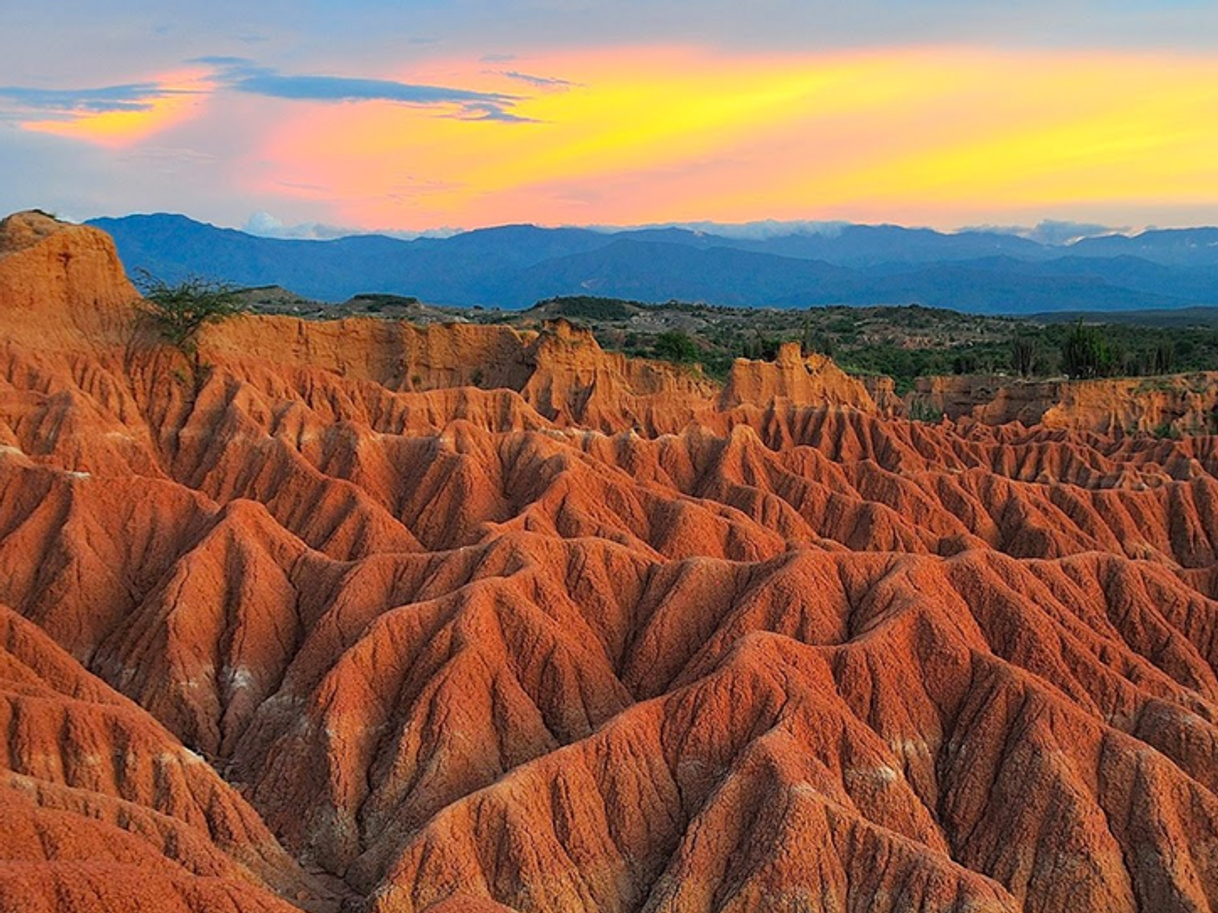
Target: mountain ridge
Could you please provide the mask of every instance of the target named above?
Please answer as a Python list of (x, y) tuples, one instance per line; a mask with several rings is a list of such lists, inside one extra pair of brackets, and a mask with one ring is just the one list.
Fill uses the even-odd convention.
[[(309, 297), (338, 302), (364, 291), (413, 295), (431, 303), (521, 309), (545, 297), (589, 292), (658, 302), (673, 299), (758, 306), (801, 307), (823, 304), (924, 304), (980, 313), (1023, 313), (1088, 309), (1132, 310), (1218, 303), (1218, 247), (1209, 247), (1214, 229), (1186, 229), (1080, 240), (1070, 246), (1052, 246), (1006, 234), (971, 231), (952, 234), (893, 226), (850, 226), (826, 235), (790, 235), (761, 240), (733, 238), (682, 229), (634, 229), (614, 232), (522, 225), (480, 229), (443, 239), (402, 240), (381, 235), (364, 235), (321, 241), (264, 238), (200, 223), (178, 215), (155, 214), (91, 220), (113, 236), (125, 263), (170, 280), (201, 273), (245, 285), (281, 285)], [(622, 243), (636, 244), (623, 255)]]

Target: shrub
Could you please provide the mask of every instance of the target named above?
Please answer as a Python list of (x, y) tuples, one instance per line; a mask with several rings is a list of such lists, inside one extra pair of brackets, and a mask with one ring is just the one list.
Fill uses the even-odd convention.
[(958, 354), (952, 359), (952, 374), (959, 375), (974, 374), (978, 372), (978, 360), (974, 353), (965, 351)]
[(908, 417), (910, 421), (924, 423), (938, 423), (944, 418), (945, 414), (943, 410), (926, 401), (920, 400), (915, 400), (908, 406)]
[(166, 282), (141, 269), (136, 275), (135, 284), (143, 296), (136, 306), (142, 314), (153, 323), (163, 339), (185, 352), (193, 353), (196, 335), (203, 325), (223, 320), (244, 311), (237, 288), (227, 283), (191, 276), (174, 285)]
[(602, 298), (591, 296), (562, 296), (541, 301), (534, 306), (550, 306), (553, 314), (570, 318), (598, 321), (617, 321), (629, 319), (641, 305), (620, 299)]
[(386, 307), (406, 307), (419, 304), (419, 299), (414, 296), (407, 296), (385, 293), (361, 293), (353, 296), (351, 300), (352, 305), (360, 306), (373, 313), (379, 313)]
[(1084, 325), (1080, 318), (1073, 326), (1065, 338), (1062, 348), (1062, 368), (1070, 377), (1091, 378), (1109, 375), (1117, 362), (1114, 352), (1107, 342), (1095, 327)]
[(1152, 371), (1156, 374), (1169, 374), (1174, 370), (1176, 362), (1175, 348), (1171, 340), (1165, 340), (1158, 343), (1155, 349), (1152, 360)]
[(689, 335), (679, 330), (669, 330), (658, 335), (653, 344), (653, 351), (656, 357), (675, 362), (691, 362), (697, 359), (700, 351), (697, 345)]
[(1022, 377), (1029, 377), (1033, 372), (1036, 358), (1037, 348), (1035, 337), (1020, 333), (1012, 338), (1011, 347), (1011, 368)]

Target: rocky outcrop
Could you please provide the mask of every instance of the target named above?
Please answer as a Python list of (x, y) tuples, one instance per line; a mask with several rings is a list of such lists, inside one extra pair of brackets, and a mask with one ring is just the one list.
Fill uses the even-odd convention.
[(780, 398), (798, 406), (849, 406), (867, 412), (876, 412), (875, 403), (861, 382), (846, 375), (826, 356), (818, 354), (803, 356), (799, 342), (781, 343), (775, 362), (752, 361), (740, 358), (734, 362), (720, 400), (721, 408), (728, 408), (745, 404), (762, 405)]
[(132, 321), (131, 303), (138, 297), (123, 271), (112, 240), (104, 232), (85, 226), (67, 225), (39, 212), (25, 212), (6, 217), (0, 224), (0, 319), (5, 329), (4, 340), (26, 342), (43, 351), (60, 347), (76, 348), (118, 342)]
[(906, 412), (919, 415), (942, 414), (953, 420), (965, 417), (995, 425), (1018, 421), (1023, 424), (1104, 433), (1208, 434), (1218, 430), (1218, 373), (1197, 373), (1145, 378), (1105, 379), (1082, 381), (1014, 381), (1010, 379), (979, 376), (937, 377), (921, 379), (907, 399)]
[(848, 910), (1071, 911), (1214, 910), (1218, 905), (1218, 460), (1216, 438), (1109, 435), (1058, 427), (886, 421), (862, 386), (789, 348), (776, 365), (738, 364), (722, 392), (691, 371), (609, 355), (565, 323), (528, 335), (501, 328), (242, 318), (206, 330), (197, 366), (172, 349), (88, 315), (105, 296), (73, 291), (40, 311), (0, 304), (0, 604), (0, 707), (9, 713), (0, 785), (0, 909), (284, 910), (344, 903), (367, 913)]

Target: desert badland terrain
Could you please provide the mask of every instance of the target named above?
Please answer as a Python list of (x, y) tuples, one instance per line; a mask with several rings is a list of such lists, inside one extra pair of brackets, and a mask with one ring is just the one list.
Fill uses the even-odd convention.
[(105, 234), (23, 213), (0, 226), (0, 912), (131, 910), (602, 913), (1213, 911), (1218, 901), (1218, 438), (1123, 433), (1166, 405), (1102, 380), (1057, 401), (930, 424), (889, 417), (859, 382), (788, 345), (774, 362), (737, 360), (722, 386), (681, 368), (603, 352), (590, 335), (558, 322), (542, 330), (242, 316), (205, 329), (191, 358), (132, 321), (134, 293)]

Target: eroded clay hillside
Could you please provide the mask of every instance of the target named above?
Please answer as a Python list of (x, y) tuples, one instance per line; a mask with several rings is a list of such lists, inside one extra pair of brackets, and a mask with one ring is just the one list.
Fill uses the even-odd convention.
[(991, 424), (1013, 423), (1096, 432), (1108, 435), (1149, 434), (1165, 437), (1208, 435), (1218, 431), (1218, 372), (1197, 372), (1180, 375), (1070, 381), (1013, 381), (1008, 378), (980, 376), (946, 376), (922, 378), (902, 402), (893, 404), (893, 412), (943, 417), (953, 420), (967, 418)]
[(786, 349), (776, 364), (738, 362), (723, 389), (679, 369), (610, 355), (566, 324), (526, 335), (509, 329), (241, 318), (206, 330), (196, 364), (132, 321), (132, 291), (105, 235), (25, 213), (0, 225), (0, 808), (0, 910), (348, 910), (368, 913), (826, 911), (1204, 911), (1218, 909), (1218, 460), (1213, 437), (1170, 439), (973, 422), (928, 424), (883, 418), (864, 388), (834, 367)]

